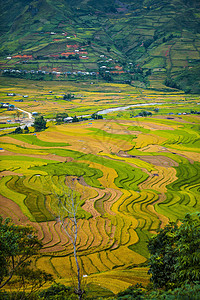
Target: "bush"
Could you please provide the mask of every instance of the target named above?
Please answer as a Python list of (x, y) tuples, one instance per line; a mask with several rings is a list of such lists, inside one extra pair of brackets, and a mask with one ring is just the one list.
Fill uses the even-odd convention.
[(128, 299), (132, 300), (130, 299), (138, 300), (145, 299), (144, 292), (142, 289), (138, 287), (138, 285), (134, 286), (132, 286), (127, 289), (124, 291), (117, 294), (117, 299), (122, 300)]
[(36, 132), (43, 130), (47, 128), (46, 125), (46, 121), (45, 121), (43, 116), (39, 116), (41, 117), (36, 118), (34, 123), (33, 126), (34, 127)]
[(144, 299), (151, 300), (149, 299), (158, 300), (188, 300), (196, 300), (200, 299), (200, 286), (199, 284), (191, 285), (187, 285), (187, 284), (179, 288), (175, 288), (177, 289), (167, 291), (159, 289), (148, 291), (148, 289), (140, 288), (138, 288), (137, 284), (136, 286), (132, 286), (127, 289), (124, 291), (117, 294), (117, 300), (140, 300)]
[(14, 132), (16, 134), (22, 134), (23, 132), (22, 128), (21, 127), (17, 127)]
[(200, 250), (199, 246), (200, 242), (200, 214), (192, 215), (187, 214), (179, 228), (175, 223), (171, 223), (160, 230), (158, 234), (150, 239), (148, 246), (151, 256), (149, 262), (150, 267), (149, 272), (152, 276), (151, 280), (156, 288), (167, 288), (165, 289), (175, 288), (190, 283), (200, 283)]
[(71, 287), (67, 287), (64, 285), (55, 283), (50, 287), (48, 289), (44, 290), (38, 294), (40, 298), (45, 299), (54, 300), (52, 299), (61, 300), (72, 300), (77, 299), (77, 297), (74, 293), (74, 289)]

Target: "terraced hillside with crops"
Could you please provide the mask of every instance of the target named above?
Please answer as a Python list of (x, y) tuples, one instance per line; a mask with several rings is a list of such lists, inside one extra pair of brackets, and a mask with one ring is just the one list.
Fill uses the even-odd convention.
[(2, 34), (0, 50), (0, 65), (1, 75), (8, 77), (15, 77), (36, 80), (79, 81), (97, 81), (121, 83), (128, 83), (134, 86), (160, 89), (164, 90), (168, 86), (183, 90), (188, 93), (200, 93), (199, 63), (200, 59), (200, 7), (198, 1), (176, 0), (146, 0), (134, 1), (103, 0), (99, 3), (95, 1), (73, 1), (69, 0), (63, 1), (40, 0), (36, 1), (26, 0), (20, 0), (15, 6), (11, 0), (1, 3), (3, 12), (0, 22), (0, 30)]
[[(79, 198), (77, 214), (79, 228), (77, 243), (78, 258), (84, 282), (98, 290), (116, 293), (138, 282), (146, 285), (149, 281), (147, 240), (170, 221), (179, 222), (186, 214), (200, 211), (200, 141), (199, 137), (200, 51), (200, 5), (198, 0), (100, 0), (17, 0), (1, 1), (2, 12), (0, 22), (0, 81), (0, 215), (11, 218), (15, 224), (29, 224), (37, 229), (38, 236), (44, 245), (35, 263), (39, 268), (51, 273), (56, 281), (68, 285), (75, 279), (76, 267), (71, 241), (61, 224), (60, 200), (69, 190), (71, 184)], [(32, 125), (38, 116), (42, 116), (47, 123), (47, 129), (37, 132)]]
[[(199, 114), (191, 113), (199, 104), (199, 97), (178, 92), (162, 93), (121, 85), (107, 84), (103, 93), (103, 85), (79, 85), (79, 90), (73, 85), (75, 98), (70, 101), (55, 98), (58, 89), (72, 89), (71, 85), (54, 86), (51, 94), (46, 95), (50, 87), (47, 83), (43, 83), (38, 90), (37, 82), (21, 80), (11, 87), (16, 96), (8, 96), (11, 102), (19, 97), (19, 90), (26, 90), (29, 97), (19, 104), (21, 109), (31, 112), (35, 104), (39, 113), (46, 113), (46, 119), (55, 115), (53, 103), (50, 98), (57, 102), (59, 108), (78, 115), (91, 113), (90, 103), (94, 103), (92, 112), (105, 108), (128, 105), (130, 109), (114, 111), (104, 115), (104, 119), (96, 120), (91, 118), (75, 123), (66, 123), (59, 125), (53, 120), (47, 122), (47, 130), (35, 133), (30, 126), (30, 132), (25, 134), (12, 134), (12, 128), (1, 130), (0, 140), (1, 144), (0, 157), (0, 198), (1, 202), (0, 213), (3, 217), (11, 217), (16, 224), (29, 224), (35, 227), (44, 246), (36, 263), (38, 267), (52, 273), (57, 281), (70, 284), (71, 274), (76, 273), (76, 269), (72, 244), (60, 224), (58, 211), (59, 199), (63, 188), (67, 190), (68, 182), (74, 182), (77, 192), (80, 196), (80, 205), (78, 211), (78, 219), (79, 227), (77, 245), (78, 255), (82, 273), (88, 282), (116, 293), (137, 282), (147, 284), (149, 280), (146, 263), (148, 256), (146, 243), (151, 235), (170, 221), (179, 221), (187, 212), (192, 213), (200, 210), (199, 176), (200, 172), (199, 135)], [(0, 94), (3, 99), (11, 89), (9, 83), (4, 81), (5, 87)], [(145, 111), (151, 112), (151, 116), (140, 116), (145, 104)], [(11, 117), (12, 112), (1, 109), (1, 113)], [(82, 99), (77, 98), (81, 92)]]

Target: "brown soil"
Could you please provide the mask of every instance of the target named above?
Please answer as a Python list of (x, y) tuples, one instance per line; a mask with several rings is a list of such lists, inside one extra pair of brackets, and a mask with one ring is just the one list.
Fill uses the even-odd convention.
[(129, 158), (133, 158), (131, 157), (137, 158), (152, 164), (158, 166), (169, 167), (174, 166), (178, 166), (178, 163), (173, 160), (172, 159), (165, 156), (150, 156), (152, 155), (137, 156), (139, 155), (135, 156), (130, 155), (125, 151), (119, 151), (119, 154), (118, 152), (117, 156)]
[(0, 177), (8, 176), (11, 175), (15, 175), (22, 176), (24, 175), (20, 173), (16, 173), (11, 171), (3, 171), (1, 172), (0, 173)]
[(156, 166), (170, 167), (174, 166), (178, 166), (178, 163), (173, 160), (172, 159), (165, 156), (135, 156), (135, 158), (139, 158), (140, 159)]
[(8, 211), (8, 217), (10, 217), (16, 225), (17, 224), (24, 224), (22, 225), (30, 224), (30, 222), (28, 218), (23, 214), (20, 208), (16, 203), (9, 199), (1, 195), (0, 196), (0, 214), (3, 209), (5, 210), (3, 211)]
[(10, 217), (14, 224), (19, 225), (29, 225), (33, 227), (37, 230), (37, 235), (39, 240), (43, 238), (43, 232), (42, 232), (40, 224), (35, 222), (31, 222), (22, 212), (20, 208), (16, 203), (9, 199), (0, 195), (0, 214), (4, 217)]
[(140, 149), (140, 151), (145, 152), (156, 152), (154, 153), (159, 152), (166, 152), (170, 153), (170, 151), (165, 147), (158, 145), (149, 145), (147, 146), (146, 146)]

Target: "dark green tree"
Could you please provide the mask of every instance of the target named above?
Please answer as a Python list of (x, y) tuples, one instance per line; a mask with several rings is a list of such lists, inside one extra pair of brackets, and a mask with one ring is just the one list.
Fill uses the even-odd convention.
[(149, 272), (152, 276), (151, 279), (155, 288), (164, 288), (168, 289), (181, 286), (181, 285), (189, 283), (200, 283), (200, 214), (191, 215), (187, 214), (179, 228), (176, 223), (171, 223), (163, 229), (159, 230), (158, 234), (150, 239), (148, 246), (151, 255), (149, 261), (149, 265), (150, 267)]
[(47, 128), (46, 125), (46, 121), (45, 121), (43, 116), (39, 116), (41, 117), (37, 117), (34, 122), (33, 126), (36, 132), (43, 130)]
[(139, 113), (139, 115), (144, 117), (149, 116), (153, 115), (152, 114), (152, 113), (147, 111), (143, 111)]
[(25, 266), (24, 264), (16, 271), (15, 275), (17, 275), (15, 280), (12, 280), (12, 286), (16, 284), (17, 283), (18, 288), (18, 292), (21, 295), (20, 300), (27, 299), (32, 295), (36, 293), (41, 287), (45, 285), (45, 283), (53, 281), (53, 276), (39, 269), (34, 269), (27, 265), (29, 264), (27, 262)]
[(152, 274), (151, 280), (156, 288), (161, 288), (165, 287), (169, 288), (172, 281), (172, 273), (174, 272), (174, 268), (176, 261), (177, 254), (173, 247), (175, 240), (175, 234), (178, 228), (175, 223), (170, 223), (163, 229), (159, 230), (158, 234), (151, 239), (148, 244), (148, 249), (151, 255), (149, 261), (149, 267), (150, 265), (149, 274)]
[(65, 121), (63, 120), (68, 117), (68, 114), (66, 113), (57, 113), (56, 116), (56, 123), (58, 124), (60, 124)]
[(17, 127), (14, 132), (16, 134), (22, 134), (23, 132), (22, 128), (21, 127)]
[(2, 217), (0, 217), (0, 289), (4, 287), (6, 284), (10, 283), (13, 278), (13, 276), (18, 283), (19, 281), (24, 290), (25, 278), (29, 285), (33, 282), (35, 287), (39, 287), (45, 282), (52, 279), (51, 275), (49, 275), (43, 271), (37, 270), (31, 268), (31, 263), (35, 256), (39, 254), (39, 250), (42, 248), (42, 244), (37, 238), (35, 229), (30, 226), (23, 226), (15, 225), (7, 218), (4, 222)]
[(200, 283), (200, 214), (195, 218), (188, 214), (187, 214), (182, 224), (179, 228), (176, 233), (176, 244), (175, 242), (176, 252), (178, 253), (175, 266), (174, 281), (178, 284), (183, 282), (189, 284), (193, 283), (198, 282)]
[(98, 113), (93, 113), (91, 116), (91, 118), (96, 119), (103, 119), (103, 116), (101, 115), (96, 114)]
[(47, 299), (51, 300), (55, 299), (70, 300), (74, 299), (75, 300), (77, 299), (77, 297), (74, 293), (74, 291), (72, 287), (66, 287), (65, 285), (57, 283), (55, 283), (47, 289), (40, 292), (39, 295), (43, 299)]
[(69, 94), (65, 94), (63, 97), (63, 100), (70, 100), (74, 98), (74, 95), (70, 94), (72, 93), (67, 93)]
[(24, 129), (24, 133), (29, 133), (29, 129), (28, 126), (25, 126)]
[(79, 118), (78, 120), (77, 116), (74, 116), (72, 120), (73, 124), (75, 122), (79, 122)]

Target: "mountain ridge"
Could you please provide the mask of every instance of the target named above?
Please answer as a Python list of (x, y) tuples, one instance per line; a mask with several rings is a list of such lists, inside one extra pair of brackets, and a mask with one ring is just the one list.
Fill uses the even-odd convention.
[[(166, 84), (192, 93), (200, 93), (200, 89), (198, 72), (200, 61), (200, 5), (197, 1), (177, 0), (166, 0), (116, 1), (103, 0), (99, 3), (93, 0), (84, 1), (58, 0), (54, 2), (50, 0), (20, 0), (16, 5), (13, 0), (9, 0), (2, 6), (3, 12), (0, 26), (2, 34), (0, 53), (3, 58), (9, 56), (27, 54), (33, 56), (34, 64), (38, 66), (38, 70), (49, 71), (56, 69), (62, 73), (77, 71), (82, 72), (80, 64), (74, 59), (70, 61), (72, 67), (64, 67), (64, 63), (54, 61), (49, 59), (49, 65), (44, 61), (48, 55), (63, 55), (70, 46), (76, 45), (78, 49), (87, 48), (88, 57), (81, 56), (81, 63), (85, 59), (83, 70), (99, 73), (101, 80), (123, 82), (149, 87), (155, 87), (159, 81), (161, 90)], [(2, 63), (1, 70), (7, 69), (10, 64)], [(110, 63), (100, 58), (101, 54), (110, 59)], [(185, 76), (189, 76), (190, 80), (179, 80)], [(17, 62), (24, 65), (22, 69), (26, 71), (24, 61)], [(43, 60), (42, 64), (37, 60), (38, 55)], [(30, 64), (30, 60), (26, 70), (29, 70)], [(106, 67), (104, 71), (101, 67)]]

